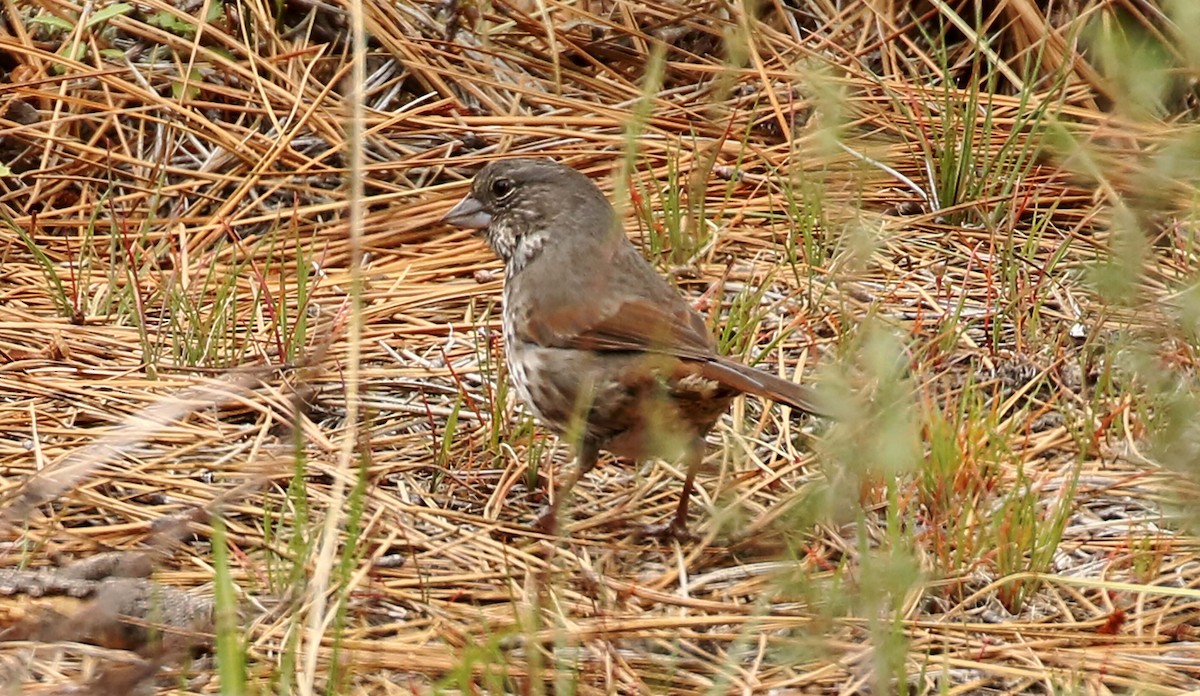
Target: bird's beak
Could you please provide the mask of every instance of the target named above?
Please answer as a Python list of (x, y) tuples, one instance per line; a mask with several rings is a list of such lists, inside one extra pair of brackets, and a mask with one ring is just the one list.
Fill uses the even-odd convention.
[(487, 228), (491, 221), (491, 216), (479, 201), (471, 195), (467, 195), (443, 217), (442, 221), (456, 227), (472, 229), (482, 229)]

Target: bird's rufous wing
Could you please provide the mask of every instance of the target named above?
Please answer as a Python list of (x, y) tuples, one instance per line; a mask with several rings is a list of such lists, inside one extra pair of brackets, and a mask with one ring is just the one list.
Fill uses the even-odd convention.
[(703, 319), (681, 301), (668, 307), (642, 299), (630, 298), (614, 304), (608, 312), (584, 312), (571, 308), (541, 313), (535, 317), (529, 317), (522, 328), (528, 338), (543, 346), (598, 351), (646, 351), (688, 359), (705, 360), (714, 356), (713, 346)]
[(621, 303), (615, 311), (590, 321), (580, 312), (548, 312), (527, 320), (519, 330), (525, 337), (543, 346), (598, 351), (643, 351), (680, 358), (697, 369), (702, 376), (742, 392), (782, 402), (809, 413), (824, 414), (830, 412), (811, 389), (720, 356), (715, 353), (701, 315), (681, 303), (672, 312), (644, 300), (632, 299)]

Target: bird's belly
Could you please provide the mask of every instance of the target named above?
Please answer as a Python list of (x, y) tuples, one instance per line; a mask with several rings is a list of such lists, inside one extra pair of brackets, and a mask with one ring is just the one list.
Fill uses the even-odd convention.
[(506, 358), (510, 377), (519, 397), (531, 410), (538, 419), (561, 434), (567, 429), (586, 388), (583, 384), (589, 380), (575, 363), (576, 351), (543, 347), (514, 340), (506, 346)]
[(529, 386), (531, 373), (540, 373), (541, 366), (529, 364), (535, 359), (528, 351), (509, 343), (506, 347), (506, 361), (510, 382), (514, 387), (520, 400), (528, 407), (539, 420), (546, 421), (539, 408)]
[(508, 367), (516, 392), (541, 422), (561, 435), (586, 438), (617, 455), (638, 458), (650, 456), (673, 457), (695, 437), (706, 433), (727, 408), (731, 395), (722, 391), (718, 385), (689, 377), (681, 379), (665, 378), (661, 366), (653, 363), (642, 353), (598, 352), (548, 347), (513, 340), (506, 348)]

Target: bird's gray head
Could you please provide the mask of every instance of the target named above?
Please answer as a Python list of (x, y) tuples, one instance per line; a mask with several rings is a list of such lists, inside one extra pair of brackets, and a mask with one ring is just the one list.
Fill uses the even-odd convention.
[(587, 177), (574, 169), (545, 158), (522, 158), (495, 161), (484, 167), (473, 180), (471, 192), (443, 217), (443, 221), (455, 226), (482, 230), (486, 242), (504, 262), (510, 275), (520, 271), (549, 245), (554, 245), (564, 238), (594, 235), (598, 241), (613, 235), (615, 230), (613, 209), (598, 187)]

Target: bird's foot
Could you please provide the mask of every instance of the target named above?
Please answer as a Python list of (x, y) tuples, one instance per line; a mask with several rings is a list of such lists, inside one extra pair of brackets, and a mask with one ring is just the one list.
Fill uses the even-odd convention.
[(661, 542), (676, 541), (682, 542), (695, 541), (698, 537), (688, 530), (686, 521), (673, 516), (670, 522), (654, 525), (642, 525), (639, 529), (637, 534), (638, 538), (652, 538)]

